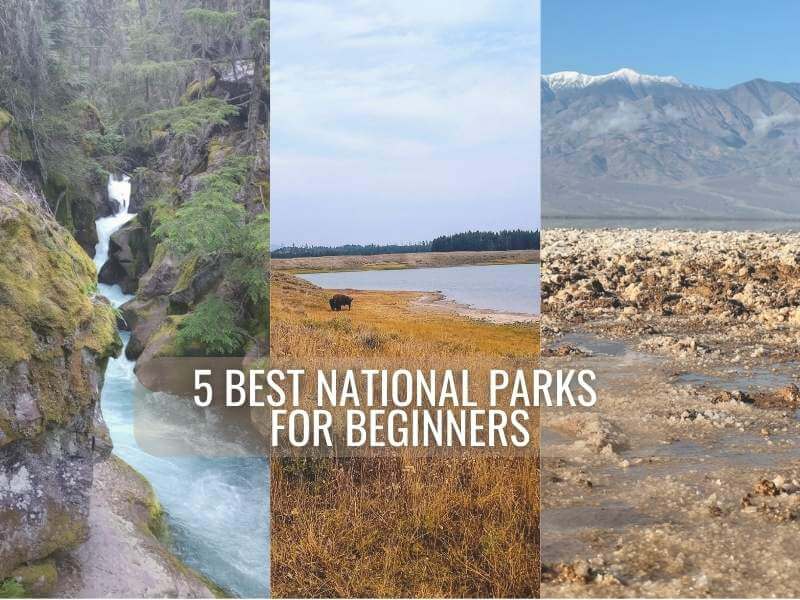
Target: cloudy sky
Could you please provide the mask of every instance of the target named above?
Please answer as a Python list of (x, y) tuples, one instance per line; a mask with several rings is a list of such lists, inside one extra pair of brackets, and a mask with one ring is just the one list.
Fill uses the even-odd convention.
[(427, 240), (440, 234), (472, 229), (531, 228), (539, 224), (539, 139), (538, 112), (539, 50), (538, 3), (528, 0), (276, 0), (272, 3), (271, 58), (271, 237), (273, 245), (298, 244), (382, 243)]

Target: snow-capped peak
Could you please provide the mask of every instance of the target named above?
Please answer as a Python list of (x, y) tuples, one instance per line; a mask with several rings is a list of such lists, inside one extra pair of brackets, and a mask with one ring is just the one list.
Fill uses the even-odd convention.
[(641, 74), (631, 68), (623, 68), (613, 72), (602, 75), (589, 75), (573, 71), (562, 71), (543, 76), (543, 80), (553, 89), (576, 88), (581, 88), (614, 80), (621, 80), (626, 82), (630, 85), (651, 85), (655, 84), (668, 85), (679, 87), (688, 87), (677, 78), (673, 76), (658, 76)]

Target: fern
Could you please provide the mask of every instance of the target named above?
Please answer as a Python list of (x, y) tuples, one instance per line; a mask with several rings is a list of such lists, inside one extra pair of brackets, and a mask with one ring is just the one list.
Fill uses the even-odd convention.
[(267, 213), (259, 215), (246, 225), (242, 232), (240, 245), (238, 249), (239, 256), (232, 264), (229, 271), (231, 279), (243, 285), (248, 298), (255, 305), (267, 303), (269, 299), (268, 292), (268, 286), (267, 263), (269, 255), (269, 218)]
[(231, 254), (239, 253), (251, 232), (251, 226), (245, 225), (246, 213), (244, 207), (233, 200), (246, 180), (252, 157), (231, 157), (216, 171), (201, 178), (199, 190), (194, 193), (188, 202), (179, 208), (158, 227), (155, 233), (158, 238), (163, 240), (168, 248), (180, 256), (194, 256), (226, 253)]
[(195, 344), (201, 344), (206, 355), (216, 355), (229, 356), (241, 353), (247, 338), (246, 332), (236, 324), (236, 320), (232, 308), (221, 299), (215, 296), (209, 296), (191, 313), (181, 322), (177, 336), (177, 342), (182, 349), (188, 348)]
[(219, 31), (232, 26), (240, 13), (233, 11), (228, 11), (224, 12), (201, 8), (194, 8), (185, 11), (184, 15), (189, 22), (212, 31)]
[(205, 254), (216, 254), (230, 251), (235, 245), (245, 218), (245, 211), (242, 206), (228, 200), (219, 194), (211, 192), (197, 192), (191, 200), (177, 210), (172, 217), (157, 228), (156, 236), (164, 241), (168, 248), (181, 256), (191, 256)]
[(218, 98), (206, 97), (181, 106), (156, 111), (142, 117), (142, 121), (152, 129), (171, 129), (177, 136), (184, 136), (193, 134), (205, 127), (211, 125), (227, 125), (229, 118), (238, 115), (238, 108)]

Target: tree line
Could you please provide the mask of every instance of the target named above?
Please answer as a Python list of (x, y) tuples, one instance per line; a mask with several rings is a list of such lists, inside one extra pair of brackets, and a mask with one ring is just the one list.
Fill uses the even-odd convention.
[(271, 252), (271, 258), (305, 258), (309, 257), (367, 255), (408, 253), (417, 252), (430, 252), (430, 242), (419, 242), (421, 243), (380, 245), (376, 244), (350, 244), (338, 246), (306, 245), (302, 246), (292, 245), (276, 249)]
[(471, 231), (450, 235), (439, 236), (432, 241), (404, 244), (349, 244), (337, 246), (311, 245), (294, 245), (282, 247), (271, 251), (272, 258), (300, 258), (334, 256), (345, 256), (431, 252), (515, 250), (538, 250), (540, 246), (540, 231), (515, 229), (496, 232), (488, 231)]
[(517, 229), (513, 230), (503, 230), (498, 232), (486, 231), (469, 231), (452, 235), (439, 236), (431, 242), (431, 252), (468, 251), (496, 251), (519, 250), (538, 250), (540, 246), (540, 234), (538, 230), (534, 231), (528, 230)]

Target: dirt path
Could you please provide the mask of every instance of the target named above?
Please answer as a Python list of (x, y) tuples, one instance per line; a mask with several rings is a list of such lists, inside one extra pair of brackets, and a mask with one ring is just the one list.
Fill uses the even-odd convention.
[(187, 598), (202, 598), (215, 597), (211, 590), (200, 577), (175, 558), (150, 530), (157, 522), (154, 512), (157, 506), (152, 490), (144, 479), (122, 461), (113, 457), (96, 465), (90, 508), (90, 537), (83, 545), (58, 560), (59, 582), (54, 597), (99, 598), (153, 598), (164, 597)]

